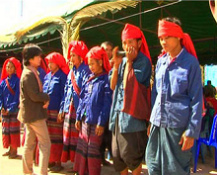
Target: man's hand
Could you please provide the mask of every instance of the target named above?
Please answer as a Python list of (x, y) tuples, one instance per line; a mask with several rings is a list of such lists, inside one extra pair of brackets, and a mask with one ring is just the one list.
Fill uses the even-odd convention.
[(104, 132), (104, 127), (103, 127), (99, 125), (97, 125), (95, 130), (95, 134), (99, 136), (101, 136)]
[(63, 112), (61, 113), (59, 113), (57, 117), (57, 123), (62, 123), (64, 121), (64, 117), (65, 113)]
[(46, 109), (47, 109), (49, 105), (49, 101), (45, 101), (47, 102), (44, 102), (43, 108)]
[(138, 52), (134, 47), (130, 46), (132, 47), (127, 47), (126, 50), (126, 56), (128, 60), (129, 61), (131, 62), (137, 57), (138, 53)]
[(1, 111), (2, 115), (8, 115), (8, 110), (5, 110), (3, 107)]
[(151, 123), (149, 123), (147, 130), (147, 135), (149, 138), (150, 133)]
[(182, 145), (182, 149), (181, 147), (182, 151), (190, 150), (189, 149), (193, 147), (194, 143), (194, 138), (186, 136), (185, 133), (185, 131), (182, 135), (181, 139), (180, 140), (179, 144)]
[(118, 46), (116, 46), (113, 50), (113, 55), (112, 59), (114, 66), (115, 69), (118, 69), (120, 64), (121, 64), (122, 60), (122, 58), (120, 55), (119, 57), (117, 53), (118, 51)]

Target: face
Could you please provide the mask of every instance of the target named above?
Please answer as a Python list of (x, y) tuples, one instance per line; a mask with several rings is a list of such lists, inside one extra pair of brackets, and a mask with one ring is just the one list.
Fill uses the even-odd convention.
[(13, 63), (9, 61), (6, 66), (6, 71), (9, 77), (16, 72), (16, 69)]
[(54, 73), (59, 70), (59, 68), (57, 64), (49, 61), (48, 63), (48, 67), (51, 72)]
[(123, 41), (122, 42), (122, 47), (125, 51), (129, 51), (127, 50), (132, 47), (138, 52), (140, 49), (142, 42), (142, 40), (132, 39), (127, 39)]
[(177, 49), (180, 45), (180, 39), (176, 37), (172, 37), (166, 36), (165, 37), (161, 37), (160, 39), (160, 43), (162, 47), (166, 52), (171, 53), (176, 50), (176, 47)]
[(77, 69), (83, 61), (83, 59), (78, 55), (73, 52), (72, 51), (70, 57), (71, 55), (70, 60), (70, 61), (74, 67), (75, 66)]
[(110, 61), (111, 57), (112, 59), (112, 49), (113, 49), (111, 45), (109, 45), (103, 44), (102, 46), (106, 52)]
[(98, 74), (102, 73), (103, 72), (102, 61), (103, 60), (99, 60), (92, 58), (88, 58), (88, 62), (89, 68), (93, 74), (97, 75)]
[(39, 67), (41, 63), (41, 59), (42, 59), (40, 55), (39, 56), (35, 56), (31, 59), (29, 61), (30, 65), (36, 68), (38, 68)]

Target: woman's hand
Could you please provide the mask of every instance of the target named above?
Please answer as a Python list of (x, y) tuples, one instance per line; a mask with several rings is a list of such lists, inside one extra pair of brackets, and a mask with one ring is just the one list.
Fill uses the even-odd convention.
[(95, 130), (95, 134), (98, 136), (101, 136), (104, 132), (104, 127), (103, 127), (99, 125), (97, 125)]
[(57, 123), (62, 123), (64, 120), (65, 113), (63, 112), (61, 113), (59, 113), (57, 117)]
[(75, 124), (75, 128), (79, 131), (81, 130), (81, 122), (76, 120)]

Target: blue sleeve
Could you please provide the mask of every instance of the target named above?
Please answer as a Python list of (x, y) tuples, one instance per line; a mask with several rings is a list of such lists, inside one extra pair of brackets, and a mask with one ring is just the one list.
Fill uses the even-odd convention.
[(146, 58), (142, 58), (142, 61), (136, 62), (138, 63), (133, 64), (133, 67), (136, 78), (138, 82), (143, 84), (147, 86), (151, 85), (150, 84), (150, 80), (152, 69), (150, 61), (149, 62), (148, 58), (144, 57)]
[(185, 133), (187, 134), (185, 135), (194, 138), (198, 138), (199, 136), (201, 126), (202, 114), (202, 91), (201, 72), (200, 67), (198, 62), (195, 59), (196, 63), (190, 67), (192, 68), (191, 69), (189, 73), (189, 79), (188, 94), (190, 98), (190, 111), (191, 109), (190, 115), (190, 119)]
[(84, 84), (81, 89), (79, 101), (79, 103), (76, 113), (76, 119), (77, 121), (81, 121), (81, 116), (82, 118), (81, 114), (81, 110), (83, 109), (83, 103), (85, 95), (85, 85), (87, 84)]
[(108, 122), (110, 111), (112, 100), (112, 91), (111, 91), (109, 82), (107, 81), (103, 87), (104, 88), (100, 90), (104, 91), (103, 105), (102, 110), (100, 113), (99, 117), (98, 118), (98, 122), (97, 124), (101, 126), (105, 127), (107, 122)]
[(63, 94), (64, 94), (61, 101), (60, 106), (59, 113), (62, 113), (64, 108), (65, 101), (66, 95), (67, 97), (67, 93), (69, 86), (69, 85), (71, 78), (71, 71), (73, 70), (71, 70), (68, 75), (67, 78), (66, 82), (65, 82)]
[[(62, 100), (64, 97), (64, 93), (65, 95), (64, 91), (65, 93), (65, 85), (67, 80), (67, 76), (63, 73), (63, 74), (60, 80), (60, 95)], [(62, 102), (62, 101), (61, 100), (61, 102)], [(60, 103), (60, 105), (61, 105), (61, 104)]]
[(89, 78), (89, 77), (91, 73), (91, 72), (87, 66), (86, 70), (85, 68), (82, 74), (83, 78), (82, 79), (82, 88), (84, 84), (85, 86), (85, 84)]
[(3, 103), (3, 80), (0, 85), (0, 111), (2, 109)]
[(10, 112), (14, 112), (18, 109), (19, 101), (20, 88), (19, 83), (20, 85), (20, 81), (21, 80), (17, 79), (15, 85), (15, 89), (12, 89), (15, 91), (15, 95), (13, 97), (12, 101), (9, 106), (7, 110)]

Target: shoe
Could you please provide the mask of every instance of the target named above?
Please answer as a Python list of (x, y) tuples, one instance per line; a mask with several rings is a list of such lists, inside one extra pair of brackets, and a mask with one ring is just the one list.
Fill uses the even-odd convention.
[(55, 167), (51, 167), (50, 170), (52, 173), (57, 173), (64, 169), (62, 166), (53, 166)]
[(19, 156), (16, 154), (10, 154), (9, 157), (9, 159), (15, 159)]
[(9, 150), (7, 153), (6, 151), (3, 155), (2, 153), (2, 156), (9, 156), (10, 154)]
[(52, 162), (48, 164), (48, 168), (51, 168), (55, 166), (56, 165), (55, 162)]

